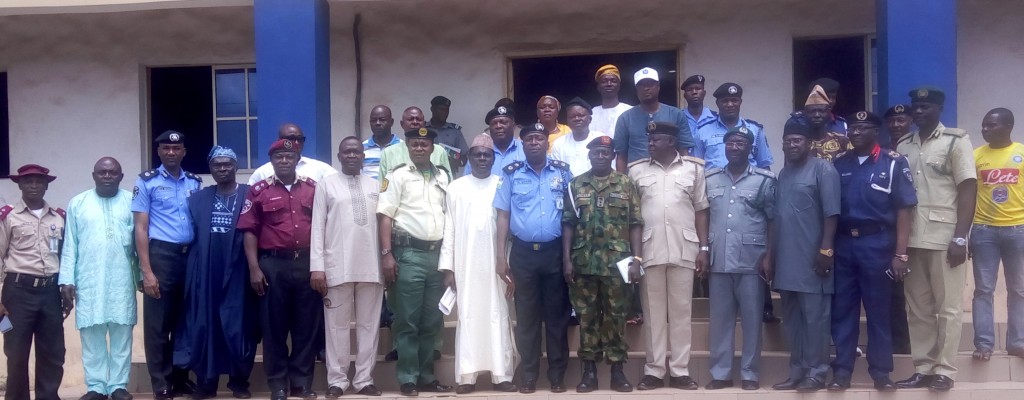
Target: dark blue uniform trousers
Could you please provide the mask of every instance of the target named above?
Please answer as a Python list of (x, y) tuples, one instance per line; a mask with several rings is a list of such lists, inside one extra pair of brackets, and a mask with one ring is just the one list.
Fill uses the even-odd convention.
[(875, 380), (887, 377), (893, 371), (891, 316), (891, 305), (893, 282), (885, 272), (891, 267), (894, 239), (891, 231), (884, 231), (877, 234), (855, 237), (838, 233), (835, 242), (835, 292), (832, 303), (831, 328), (836, 354), (832, 367), (834, 377), (850, 377), (853, 371), (859, 334), (861, 301), (866, 314), (868, 343), (866, 353), (870, 376)]

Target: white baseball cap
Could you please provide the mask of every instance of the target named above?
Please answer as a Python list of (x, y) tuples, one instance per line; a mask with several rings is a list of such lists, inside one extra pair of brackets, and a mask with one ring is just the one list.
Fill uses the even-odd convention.
[(655, 81), (659, 81), (658, 72), (652, 68), (645, 67), (637, 71), (634, 75), (634, 84), (638, 83), (641, 79), (652, 79)]

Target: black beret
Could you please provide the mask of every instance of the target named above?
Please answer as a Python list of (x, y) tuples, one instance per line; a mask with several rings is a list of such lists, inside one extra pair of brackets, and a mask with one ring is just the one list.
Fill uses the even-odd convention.
[(526, 125), (521, 128), (520, 133), (520, 138), (525, 137), (529, 133), (540, 133), (548, 136), (548, 132), (544, 125), (538, 122), (538, 123)]
[(867, 123), (875, 125), (876, 127), (880, 127), (883, 123), (880, 117), (873, 113), (866, 111), (859, 111), (849, 115), (846, 119), (848, 124), (863, 123)]
[(934, 87), (923, 87), (912, 90), (908, 93), (912, 103), (915, 102), (922, 102), (940, 105), (944, 105), (945, 95), (942, 90)]
[(900, 115), (909, 115), (909, 106), (902, 104), (896, 104), (888, 109), (884, 114), (884, 118), (889, 118), (893, 116)]
[(405, 136), (407, 139), (416, 138), (427, 138), (433, 140), (437, 137), (437, 132), (431, 128), (422, 127), (408, 130), (405, 132)]
[(435, 96), (430, 102), (431, 106), (436, 106), (440, 105), (448, 107), (450, 107), (451, 103), (451, 100), (443, 96)]
[(565, 108), (567, 109), (571, 106), (576, 105), (585, 108), (588, 112), (592, 110), (592, 106), (586, 101), (579, 97), (575, 97), (567, 103), (566, 102)]
[(592, 140), (588, 143), (586, 147), (591, 150), (596, 148), (601, 147), (612, 149), (614, 147), (612, 138), (610, 136), (602, 135)]
[(678, 136), (678, 126), (670, 122), (656, 122), (652, 121), (648, 123), (647, 130), (648, 134), (662, 134), (674, 136)]
[(752, 145), (754, 141), (753, 133), (749, 129), (744, 126), (737, 126), (732, 128), (731, 128), (725, 133), (723, 137), (723, 141), (728, 140), (728, 138), (735, 135), (739, 135), (745, 139)]
[(809, 88), (811, 91), (816, 86), (821, 86), (823, 90), (827, 93), (833, 93), (838, 92), (840, 88), (840, 83), (830, 78), (824, 77), (816, 79), (810, 83)]
[(705, 82), (705, 76), (697, 74), (699, 75), (693, 75), (686, 78), (680, 87), (681, 90), (685, 90), (686, 87), (692, 84), (699, 84), (703, 85)]
[(502, 106), (497, 106), (486, 114), (485, 119), (485, 124), (489, 124), (494, 117), (500, 116), (504, 116), (509, 118), (515, 121), (514, 109), (510, 107)]
[(811, 135), (811, 130), (810, 126), (806, 123), (804, 119), (799, 117), (790, 117), (784, 125), (783, 134), (784, 135), (794, 134), (803, 136), (808, 137)]
[(153, 141), (157, 144), (184, 144), (185, 139), (185, 135), (177, 131), (171, 130), (166, 130)]
[(720, 99), (726, 97), (737, 97), (742, 98), (743, 91), (742, 87), (734, 83), (728, 82), (724, 83), (717, 88), (713, 94), (716, 99)]

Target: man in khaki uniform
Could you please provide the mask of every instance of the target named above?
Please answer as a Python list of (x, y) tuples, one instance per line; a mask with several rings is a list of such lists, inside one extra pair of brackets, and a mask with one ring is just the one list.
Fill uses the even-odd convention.
[(648, 146), (651, 156), (629, 164), (629, 176), (637, 185), (640, 197), (642, 215), (645, 222), (643, 234), (643, 255), (646, 278), (640, 281), (643, 312), (647, 320), (642, 329), (647, 353), (643, 377), (637, 387), (640, 391), (663, 387), (667, 356), (671, 348), (671, 357), (668, 361), (669, 385), (677, 389), (696, 390), (699, 385), (689, 376), (688, 367), (691, 344), (691, 302), (695, 268), (699, 273), (708, 267), (708, 244), (703, 242), (698, 250), (698, 237), (708, 237), (708, 201), (705, 189), (704, 161), (698, 158), (680, 155), (676, 149), (678, 127), (666, 122), (652, 122), (648, 127)]
[(908, 308), (911, 351), (916, 371), (910, 378), (896, 383), (899, 388), (916, 388), (927, 387), (931, 390), (943, 392), (952, 388), (957, 369), (953, 364), (957, 352), (961, 334), (962, 293), (965, 285), (965, 269), (960, 267), (966, 259), (966, 239), (974, 215), (976, 199), (976, 179), (972, 146), (965, 130), (945, 127), (939, 120), (946, 96), (940, 89), (921, 88), (910, 91), (912, 116), (918, 129), (899, 139), (897, 150), (909, 159), (909, 170), (892, 172), (911, 175), (919, 200), (914, 216), (908, 249), (910, 271), (905, 278), (905, 289)]

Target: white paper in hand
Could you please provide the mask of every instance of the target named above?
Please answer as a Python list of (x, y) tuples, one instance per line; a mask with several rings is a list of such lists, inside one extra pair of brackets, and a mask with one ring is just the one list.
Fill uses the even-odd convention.
[(440, 310), (445, 315), (450, 315), (451, 311), (452, 311), (456, 304), (456, 292), (449, 286), (442, 296), (439, 302), (438, 306)]
[[(634, 257), (630, 256), (623, 259), (616, 263), (617, 268), (621, 275), (625, 283), (637, 283), (635, 282), (630, 282), (629, 276), (629, 272), (630, 264)], [(645, 272), (641, 266), (640, 271), (640, 275), (643, 276)]]

